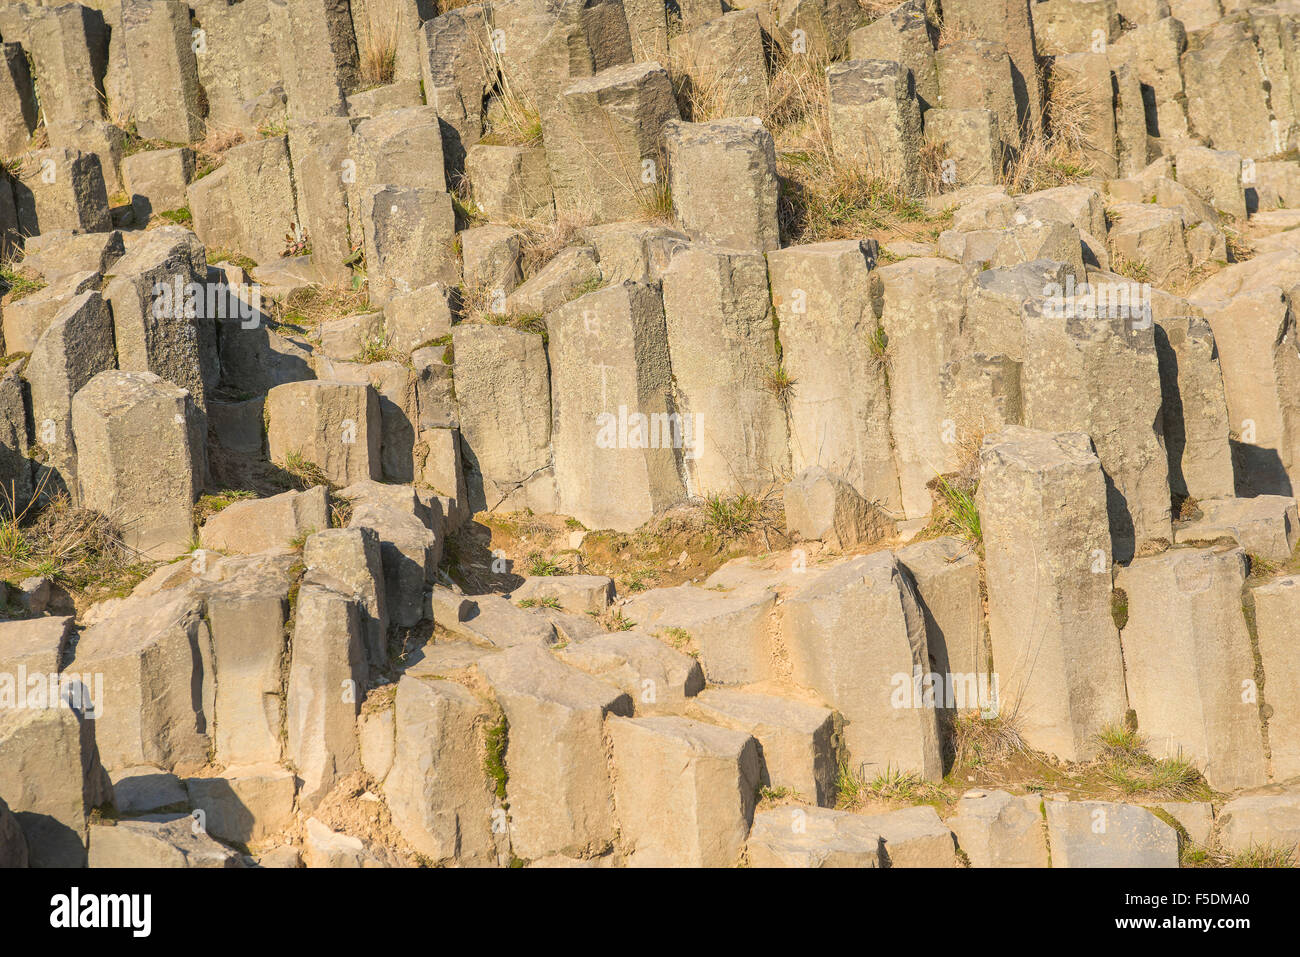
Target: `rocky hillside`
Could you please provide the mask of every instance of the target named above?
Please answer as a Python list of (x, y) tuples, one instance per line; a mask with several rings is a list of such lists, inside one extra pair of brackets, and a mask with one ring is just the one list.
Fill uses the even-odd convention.
[(522, 866), (1293, 866), (1300, 852), (1300, 338), (1300, 0), (493, 0), (88, 0), (87, 4), (0, 2), (0, 866), (285, 867)]

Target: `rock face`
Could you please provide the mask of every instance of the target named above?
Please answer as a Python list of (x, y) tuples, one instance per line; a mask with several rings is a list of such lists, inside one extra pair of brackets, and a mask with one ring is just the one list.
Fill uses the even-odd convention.
[(981, 451), (978, 502), (984, 536), (990, 609), (989, 631), (998, 679), (998, 708), (1022, 720), (1026, 738), (1032, 745), (1074, 760), (1096, 753), (1096, 733), (1122, 719), (1127, 706), (1121, 645), (1111, 613), (1110, 547), (1104, 475), (1086, 434), (1052, 433), (1012, 427), (986, 439)]
[(1300, 575), (1300, 244), (1300, 0), (515, 0), (462, 4), (429, 0), (0, 0), (0, 867), (976, 867), (1241, 865), (1281, 861), (1300, 847)]
[(1135, 561), (1117, 574), (1116, 585), (1128, 598), (1128, 619), (1121, 636), (1130, 702), (1153, 755), (1174, 757), (1180, 755), (1197, 763), (1214, 787), (1229, 789), (1257, 786), (1267, 781), (1259, 706), (1253, 696), (1241, 693), (1254, 680), (1255, 666), (1251, 640), (1242, 610), (1242, 594), (1248, 563), (1240, 548), (1179, 549)]
[(72, 429), (77, 448), (78, 484), (83, 505), (103, 513), (122, 528), (125, 541), (145, 555), (157, 559), (173, 558), (187, 549), (192, 533), (191, 509), (204, 482), (206, 466), (201, 415), (188, 392), (161, 379), (152, 373), (107, 371), (94, 376), (73, 398), (71, 411)]
[(844, 739), (854, 767), (865, 766), (873, 777), (889, 768), (913, 771), (932, 781), (942, 776), (939, 739), (934, 703), (911, 693), (930, 668), (925, 622), (912, 586), (892, 555), (879, 553), (851, 560), (814, 578), (788, 596), (780, 614), (795, 682), (814, 689), (845, 717)]

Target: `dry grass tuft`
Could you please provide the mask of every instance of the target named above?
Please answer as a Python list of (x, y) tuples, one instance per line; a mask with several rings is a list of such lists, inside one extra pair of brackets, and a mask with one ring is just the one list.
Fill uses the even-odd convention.
[(215, 127), (209, 124), (204, 140), (195, 146), (195, 180), (199, 179), (215, 170), (224, 162), (225, 153), (230, 149), (245, 142), (245, 135), (240, 131), (232, 127)]
[(307, 286), (294, 291), (271, 307), (272, 316), (276, 322), (304, 332), (317, 327), (323, 322), (364, 312), (370, 307), (366, 292), (338, 286)]
[(1022, 138), (1022, 143), (1004, 172), (1003, 183), (1008, 192), (1027, 193), (1077, 182), (1093, 174), (1096, 168), (1089, 156), (1091, 133), (1096, 121), (1093, 115), (1087, 90), (1065, 76), (1053, 76), (1039, 73), (1048, 94), (1044, 112), (1044, 131), (1032, 133)]
[(150, 565), (122, 540), (121, 531), (109, 517), (98, 512), (74, 506), (66, 493), (60, 493), (40, 504), (51, 473), (45, 470), (32, 501), (21, 505), (15, 499), (13, 488), (0, 488), (0, 513), (8, 517), (0, 518), (0, 578), (18, 580), (33, 576), (47, 577), (68, 588), (91, 597), (107, 597), (124, 593), (145, 577)]
[(399, 24), (397, 19), (380, 18), (385, 22), (377, 22), (372, 10), (368, 16), (367, 30), (361, 44), (360, 61), (362, 88), (367, 89), (392, 83), (394, 78)]

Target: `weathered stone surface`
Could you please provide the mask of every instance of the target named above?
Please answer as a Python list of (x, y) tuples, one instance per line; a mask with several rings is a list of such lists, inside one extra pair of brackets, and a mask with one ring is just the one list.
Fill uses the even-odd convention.
[(548, 171), (546, 150), (539, 144), (517, 146), (479, 143), (470, 148), (465, 161), (466, 175), (472, 185), (475, 202), (490, 219), (497, 220), (516, 218), (538, 218), (543, 220), (554, 217), (554, 202)]
[(931, 781), (943, 775), (934, 703), (911, 693), (922, 675), (931, 671), (926, 636), (926, 624), (911, 583), (891, 553), (883, 552), (852, 558), (828, 567), (791, 592), (780, 609), (782, 639), (789, 654), (794, 682), (814, 690), (845, 718), (844, 739), (852, 766), (871, 778), (888, 768), (915, 772)]
[(189, 6), (176, 0), (121, 0), (121, 34), (113, 33), (114, 48), (121, 44), (126, 51), (131, 90), (132, 117), (139, 135), (145, 138), (177, 143), (188, 143), (203, 138), (205, 127), (198, 67), (192, 42)]
[(890, 424), (905, 517), (917, 519), (929, 514), (933, 501), (927, 485), (938, 475), (956, 469), (955, 443), (945, 440), (947, 415), (941, 388), (941, 369), (950, 359), (949, 344), (957, 339), (963, 314), (966, 281), (962, 267), (941, 259), (916, 258), (883, 267), (872, 273), (872, 289), (880, 292), (879, 321), (885, 335), (890, 366)]
[(18, 42), (6, 42), (0, 48), (0, 89), (3, 93), (4, 106), (0, 110), (0, 156), (8, 157), (17, 155), (27, 149), (31, 134), (37, 123), (37, 107), (32, 86), (32, 78), (23, 48)]
[(860, 815), (819, 808), (774, 808), (755, 814), (747, 845), (748, 866), (759, 868), (877, 868), (885, 866), (880, 833)]
[(278, 385), (267, 394), (268, 446), (272, 462), (284, 465), (292, 455), (320, 468), (326, 479), (339, 486), (380, 477), (380, 415), (376, 393), (367, 385), (318, 380)]
[(94, 376), (74, 397), (70, 416), (77, 453), (77, 479), (82, 506), (102, 512), (121, 528), (124, 542), (153, 559), (167, 559), (186, 552), (192, 536), (192, 507), (205, 479), (206, 468), (201, 416), (189, 393), (148, 372), (104, 371)]
[(557, 212), (585, 211), (600, 222), (633, 217), (642, 205), (651, 202), (665, 171), (661, 155), (663, 124), (679, 116), (668, 73), (654, 61), (613, 67), (574, 82), (566, 88), (543, 119), (547, 127), (546, 148)]
[(895, 555), (911, 577), (919, 604), (926, 620), (927, 642), (933, 670), (945, 677), (943, 700), (935, 702), (938, 707), (967, 711), (990, 706), (996, 701), (996, 688), (989, 673), (984, 636), (985, 631), (979, 560), (969, 544), (951, 536), (915, 543), (898, 550)]
[(96, 868), (236, 868), (243, 866), (241, 855), (236, 851), (221, 844), (194, 826), (194, 819), (188, 814), (146, 815), (140, 819), (96, 824), (89, 829), (89, 867)]
[(924, 805), (878, 814), (861, 815), (863, 823), (879, 832), (882, 838), (882, 852), (886, 866), (893, 868), (902, 867), (951, 868), (957, 866), (954, 837), (946, 824), (940, 820), (934, 807)]
[(1179, 549), (1137, 560), (1119, 572), (1115, 585), (1127, 595), (1129, 617), (1121, 635), (1129, 699), (1137, 715), (1138, 727), (1156, 757), (1183, 755), (1196, 763), (1214, 787), (1226, 790), (1263, 784), (1267, 779), (1259, 708), (1254, 696), (1242, 695), (1243, 682), (1254, 681), (1254, 659), (1240, 599), (1247, 571), (1245, 553), (1235, 548)]
[(203, 247), (189, 231), (179, 227), (168, 227), (151, 231), (112, 266), (114, 273), (103, 294), (111, 309), (119, 368), (125, 371), (151, 372), (174, 384), (188, 390), (196, 405), (205, 410), (208, 391), (216, 386), (219, 374), (217, 340), (206, 281), (207, 271)]
[(115, 366), (110, 310), (98, 292), (88, 291), (65, 302), (31, 349), (31, 356), (20, 371), (27, 385), (35, 439), (49, 455), (46, 464), (57, 470), (67, 487), (76, 489), (76, 447), (73, 436), (72, 407), (75, 394), (96, 375)]
[(452, 247), (455, 231), (455, 217), (449, 193), (429, 187), (407, 187), (382, 185), (362, 196), (362, 213), (371, 305), (382, 306), (392, 297), (439, 281), (452, 286), (459, 279)]
[(1197, 503), (1198, 517), (1180, 527), (1175, 533), (1175, 540), (1180, 543), (1193, 542), (1211, 542), (1223, 537), (1233, 538), (1247, 552), (1271, 561), (1284, 562), (1292, 555), (1300, 533), (1295, 500), (1289, 496), (1261, 495), (1251, 498), (1208, 499)]
[(297, 600), (286, 703), (286, 753), (299, 776), (299, 808), (310, 812), (341, 777), (361, 768), (355, 726), (366, 682), (364, 635), (360, 614), (360, 603), (328, 588), (313, 584), (301, 587)]
[[(1244, 481), (1238, 484), (1238, 494), (1293, 494), (1292, 472), (1300, 462), (1299, 430), (1300, 410), (1297, 405), (1295, 384), (1300, 381), (1300, 358), (1295, 347), (1296, 337), (1295, 316), (1282, 287), (1273, 284), (1284, 277), (1268, 278), (1264, 273), (1258, 281), (1245, 281), (1237, 288), (1211, 288), (1192, 295), (1192, 301), (1203, 309), (1213, 331), (1219, 357), (1230, 425), (1238, 439), (1234, 442), (1234, 457)], [(1268, 271), (1273, 263), (1260, 262), (1259, 269)]]
[(214, 700), (214, 750), (216, 759), (227, 766), (279, 761), (282, 750), (282, 715), (285, 691), (283, 669), (287, 646), (285, 625), (289, 612), (289, 582), (280, 575), (241, 574), (205, 588), (206, 614), (211, 636), (213, 657), (218, 677)]
[(775, 789), (788, 789), (803, 799), (824, 807), (833, 806), (836, 798), (836, 778), (839, 766), (839, 746), (834, 712), (827, 708), (794, 699), (730, 689), (713, 688), (701, 693), (693, 702), (693, 710), (709, 722), (752, 734), (759, 743), (763, 774), (762, 784)]
[[(505, 715), (507, 740), (505, 763), (510, 814), (511, 845), (519, 856), (532, 859), (551, 853), (573, 853), (581, 857), (604, 851), (615, 838), (610, 771), (606, 762), (603, 730), (605, 715), (631, 715), (632, 704), (626, 692), (562, 664), (543, 649), (523, 647), (484, 659), (479, 667)], [(621, 820), (624, 836), (628, 825)]]
[(1025, 400), (1025, 425), (1055, 432), (1085, 432), (1092, 436), (1107, 482), (1107, 503), (1114, 560), (1126, 563), (1145, 543), (1171, 540), (1168, 462), (1163, 440), (1162, 397), (1153, 328), (1148, 318), (1094, 316), (1094, 311), (1073, 308), (1078, 300), (1067, 299), (1025, 303), (1026, 359), (1020, 379)]
[(672, 401), (667, 335), (658, 288), (629, 282), (591, 293), (555, 311), (547, 320), (551, 374), (552, 440), (559, 511), (573, 515), (589, 527), (631, 531), (657, 511), (682, 499), (685, 493), (676, 463), (684, 451), (684, 424)]
[(234, 147), (226, 152), (223, 164), (213, 172), (190, 184), (187, 194), (196, 233), (206, 247), (216, 250), (236, 250), (261, 263), (275, 262), (285, 250), (285, 237), (297, 219), (287, 135), (254, 140)]
[(922, 188), (921, 172), (914, 160), (921, 146), (922, 129), (920, 110), (911, 85), (907, 68), (895, 62), (883, 60), (854, 60), (830, 66), (827, 74), (830, 103), (830, 124), (832, 148), (838, 160), (900, 185), (906, 192), (920, 192)]
[(449, 11), (422, 24), (419, 33), (419, 61), (426, 103), (435, 109), (443, 125), (445, 141), (443, 148), (451, 169), (462, 168), (466, 151), (479, 141), (483, 131), (483, 102), (492, 82), (490, 73), (491, 43), (487, 5), (471, 5)]
[(1232, 853), (1240, 853), (1259, 848), (1294, 849), (1300, 846), (1300, 792), (1273, 786), (1255, 793), (1238, 797), (1225, 804), (1219, 812), (1219, 842)]
[(561, 251), (520, 285), (505, 301), (505, 312), (514, 315), (539, 315), (548, 313), (601, 283), (601, 273), (594, 250), (584, 246), (572, 246)]
[(1296, 633), (1300, 615), (1300, 576), (1291, 575), (1278, 578), (1251, 590), (1259, 655), (1264, 671), (1263, 697), (1272, 712), (1268, 722), (1268, 740), (1271, 757), (1271, 768), (1274, 779), (1285, 780), (1300, 775), (1300, 697), (1296, 694), (1300, 685), (1300, 656), (1297, 652)]
[(195, 812), (202, 812), (201, 823), (203, 831), (218, 839), (243, 844), (262, 840), (290, 825), (293, 813), (295, 784), (293, 773), (274, 764), (227, 766), (219, 777), (194, 777), (186, 781), (190, 804)]
[(1144, 808), (1111, 802), (1049, 800), (1044, 802), (1053, 867), (1135, 867), (1133, 868), (1178, 867), (1178, 838), (1174, 829)]
[(1163, 433), (1169, 465), (1170, 492), (1175, 496), (1193, 497), (1199, 500), (1231, 496), (1235, 486), (1229, 437), (1230, 427), (1216, 343), (1208, 322), (1196, 316), (1156, 318), (1155, 340), (1161, 379)]
[(972, 867), (1047, 867), (1049, 862), (1041, 809), (1042, 799), (1037, 795), (1013, 795), (1003, 791), (971, 790), (962, 795), (955, 813), (947, 822)]
[(674, 650), (654, 637), (636, 632), (618, 632), (582, 640), (563, 647), (559, 654), (566, 663), (619, 687), (631, 697), (637, 713), (680, 712), (688, 699), (704, 689), (704, 675), (699, 663), (690, 656)]
[[(714, 116), (729, 117), (761, 115), (767, 104), (768, 81), (760, 13), (756, 8), (732, 10), (667, 40), (670, 49), (674, 75), (687, 77), (692, 95), (712, 108)], [(660, 56), (636, 56), (637, 60), (657, 59), (666, 63)]]
[(1080, 433), (1050, 433), (1011, 426), (985, 440), (981, 453), (980, 482), (976, 498), (984, 539), (991, 648), (999, 686), (999, 708), (1015, 714), (1027, 741), (1033, 746), (1073, 761), (1097, 753), (1096, 733), (1121, 720), (1127, 707), (1121, 646), (1111, 614), (1111, 552), (1104, 477), (1087, 435)]
[(761, 252), (781, 247), (777, 213), (778, 189), (774, 140), (756, 117), (699, 123), (669, 122), (664, 130), (669, 168), (673, 208), (680, 227), (696, 242), (736, 249), (750, 249)]
[(615, 792), (620, 837), (630, 866), (733, 866), (738, 863), (753, 816), (760, 771), (757, 743), (747, 734), (676, 716), (610, 720)]
[(541, 336), (506, 326), (483, 324), (459, 324), (452, 331), (457, 373), (456, 399), (471, 511), (494, 509), (506, 503), (512, 508), (531, 507), (539, 511), (554, 511), (555, 497), (550, 445), (552, 424), (547, 353)]
[(123, 158), (122, 171), (126, 188), (131, 196), (132, 208), (138, 223), (146, 223), (154, 213), (180, 209), (187, 204), (186, 192), (195, 172), (194, 152), (188, 148), (173, 148), (158, 150), (146, 150)]
[(610, 577), (598, 575), (542, 575), (527, 578), (521, 586), (513, 591), (510, 597), (517, 602), (552, 599), (568, 610), (579, 612), (603, 612), (614, 599), (614, 583)]
[(1018, 147), (1022, 128), (1012, 61), (1001, 38), (976, 39), (972, 38), (948, 44), (939, 49), (935, 58), (939, 89), (938, 105), (944, 110), (983, 110), (992, 114), (997, 131), (999, 146), (1010, 151)]
[(874, 505), (866, 500), (848, 483), (817, 465), (799, 473), (783, 489), (783, 503), (787, 529), (796, 533), (804, 540), (819, 540), (833, 548), (843, 550), (885, 538), (893, 532), (894, 526)]
[(788, 458), (784, 410), (771, 384), (777, 362), (765, 263), (761, 255), (695, 245), (674, 255), (662, 281), (665, 320), (672, 367), (674, 408), (682, 417), (684, 462), (691, 495), (719, 494), (739, 487), (756, 493), (785, 468)]
[(80, 674), (103, 675), (103, 687), (96, 699), (95, 742), (101, 762), (110, 770), (146, 764), (169, 770), (187, 771), (206, 763), (211, 741), (215, 684), (210, 628), (202, 616), (202, 602), (186, 591), (173, 591), (129, 600), (111, 616), (87, 628), (80, 636), (71, 669)]
[(891, 11), (849, 34), (849, 60), (875, 59), (898, 62), (911, 71), (922, 112), (938, 107), (939, 89), (935, 61), (935, 42), (938, 30), (927, 21), (926, 0), (906, 0)]
[(302, 559), (306, 569), (305, 580), (325, 584), (337, 591), (351, 594), (361, 603), (361, 615), (366, 632), (365, 645), (368, 659), (372, 662), (386, 661), (387, 652), (387, 635), (389, 619), (387, 607), (387, 590), (382, 559), (382, 545), (378, 534), (370, 527), (341, 529), (322, 529), (306, 538), (303, 548)]
[(268, 0), (272, 27), (279, 38), (294, 37), (296, 42), (276, 44), (290, 115), (305, 118), (324, 115), (346, 115), (346, 95), (358, 86), (360, 80), (356, 40), (347, 2), (343, 0)]
[(631, 597), (622, 606), (626, 616), (637, 623), (639, 629), (697, 651), (708, 679), (714, 683), (737, 684), (759, 681), (772, 676), (772, 655), (769, 633), (769, 619), (776, 597), (771, 591), (742, 589), (729, 594), (687, 584), (672, 588), (651, 590)]
[(943, 12), (945, 26), (957, 36), (970, 37), (1004, 44), (1011, 61), (1012, 84), (1015, 91), (1016, 107), (1021, 124), (1031, 130), (1038, 129), (1041, 123), (1044, 93), (1039, 72), (1029, 5), (1017, 0), (990, 3), (985, 0), (950, 0)]
[(384, 796), (398, 828), (414, 849), (438, 863), (482, 864), (496, 862), (497, 854), (493, 832), (493, 812), (497, 804), (479, 752), (493, 719), (487, 706), (464, 687), (448, 680), (429, 680), (406, 675), (399, 681), (396, 700), (394, 764), (384, 783)]
[(27, 154), (18, 178), (13, 181), (13, 195), (19, 229), (23, 235), (30, 235), (60, 229), (88, 231), (105, 231), (111, 228), (105, 180), (99, 158), (93, 154), (65, 148), (51, 148)]
[(33, 867), (82, 867), (86, 861), (86, 815), (101, 787), (92, 725), (79, 719), (70, 708), (23, 708), (7, 707), (0, 711), (0, 790), (25, 839), (29, 864)]
[[(778, 316), (784, 367), (798, 385), (789, 402), (791, 465), (796, 472), (818, 464), (848, 480), (863, 497), (892, 512), (902, 504), (888, 431), (884, 367), (872, 347), (878, 325), (870, 307), (869, 283), (875, 255), (873, 246), (855, 241), (837, 241), (785, 248), (768, 254), (771, 295)], [(828, 355), (840, 357), (836, 363), (825, 362)]]

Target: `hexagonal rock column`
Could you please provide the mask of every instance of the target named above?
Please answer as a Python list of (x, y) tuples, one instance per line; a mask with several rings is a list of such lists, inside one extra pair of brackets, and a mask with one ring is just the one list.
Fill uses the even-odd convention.
[(153, 560), (165, 560), (187, 552), (193, 531), (192, 507), (202, 487), (206, 466), (202, 419), (189, 393), (149, 372), (124, 372), (113, 370), (98, 373), (72, 400), (72, 428), (77, 450), (77, 468), (82, 507), (102, 512), (120, 528), (127, 544)]
[(96, 374), (114, 368), (115, 358), (111, 314), (99, 292), (89, 291), (76, 296), (63, 306), (35, 345), (20, 373), (27, 384), (35, 440), (49, 455), (43, 464), (57, 471), (70, 492), (76, 493), (76, 448), (73, 439), (71, 412), (74, 396)]
[(990, 634), (1001, 713), (1017, 721), (1029, 745), (1068, 760), (1086, 759), (1098, 751), (1096, 736), (1106, 725), (1121, 722), (1127, 708), (1121, 647), (1111, 612), (1111, 557), (1104, 474), (1087, 436), (1081, 433), (1050, 433), (1014, 426), (984, 439), (977, 502), (984, 539)]
[(680, 118), (669, 75), (658, 63), (648, 62), (613, 67), (571, 83), (544, 118), (548, 134), (545, 141), (557, 211), (583, 211), (601, 222), (634, 218), (643, 206), (653, 201), (663, 180), (662, 131), (666, 121)]
[(1178, 867), (1178, 836), (1174, 829), (1145, 808), (1126, 804), (1096, 801), (1065, 801), (1049, 800), (1045, 805), (1053, 867)]
[(299, 807), (308, 811), (314, 808), (339, 779), (360, 768), (360, 752), (356, 732), (356, 719), (367, 686), (363, 626), (360, 615), (360, 602), (326, 587), (309, 583), (301, 588), (297, 602), (286, 701), (287, 757), (292, 760), (300, 780)]
[(529, 507), (542, 512), (555, 510), (555, 491), (550, 451), (551, 427), (550, 382), (545, 343), (540, 335), (506, 326), (460, 323), (452, 332), (457, 377), (456, 399), (460, 420), (460, 440), (465, 459), (466, 477), (471, 511), (494, 509), (506, 504), (509, 509)]
[(380, 414), (377, 396), (369, 385), (320, 380), (309, 380), (276, 386), (267, 394), (268, 448), (272, 462), (284, 466), (291, 455), (296, 455), (306, 462), (318, 466), (330, 482), (338, 486), (346, 486), (356, 481), (380, 479)]
[(193, 215), (194, 231), (209, 249), (237, 250), (260, 263), (274, 263), (285, 249), (285, 236), (297, 219), (287, 135), (255, 140), (235, 146), (226, 153), (224, 163), (215, 171), (191, 184), (187, 192), (188, 202)]
[(955, 470), (958, 456), (946, 428), (947, 410), (942, 391), (942, 368), (953, 357), (950, 344), (958, 340), (967, 288), (964, 268), (946, 260), (922, 257), (885, 266), (872, 273), (872, 290), (878, 294), (878, 315), (887, 340), (890, 368), (890, 425), (905, 517), (922, 518), (930, 513), (934, 500), (927, 485), (938, 475)]
[(778, 182), (773, 138), (755, 116), (702, 123), (668, 122), (663, 130), (667, 149), (673, 207), (680, 227), (696, 242), (736, 249), (762, 251), (779, 248), (780, 239), (777, 214)]
[(1199, 316), (1156, 318), (1155, 340), (1161, 377), (1163, 431), (1169, 465), (1170, 492), (1176, 496), (1189, 496), (1198, 500), (1233, 496), (1235, 486), (1230, 441), (1230, 426), (1216, 341), (1208, 322)]
[(930, 781), (943, 777), (935, 703), (922, 691), (923, 678), (931, 672), (924, 619), (910, 580), (891, 553), (879, 552), (834, 564), (789, 594), (780, 609), (782, 638), (790, 656), (794, 682), (815, 691), (845, 717), (844, 740), (853, 769), (865, 768), (869, 778), (887, 770), (914, 771)]
[(739, 488), (757, 490), (788, 465), (785, 415), (769, 384), (776, 358), (765, 262), (761, 254), (694, 246), (675, 255), (662, 281), (665, 318), (670, 351), (676, 404), (698, 426), (694, 439), (698, 454), (684, 457), (693, 495), (705, 495)]
[(481, 749), (492, 718), (489, 706), (464, 687), (452, 681), (418, 678), (407, 674), (399, 680), (396, 697), (394, 763), (383, 784), (384, 795), (396, 826), (413, 848), (435, 862), (468, 865), (496, 864), (497, 851), (493, 828), (493, 812), (498, 802), (483, 767)]
[(612, 718), (609, 728), (613, 744), (614, 790), (620, 833), (630, 866), (727, 867), (738, 864), (753, 817), (761, 770), (757, 743), (749, 734), (679, 717)]
[(1137, 715), (1138, 726), (1154, 756), (1183, 756), (1197, 763), (1213, 787), (1226, 791), (1266, 783), (1267, 777), (1252, 644), (1242, 609), (1242, 593), (1247, 571), (1246, 554), (1239, 548), (1173, 549), (1160, 555), (1139, 559), (1119, 571), (1115, 585), (1128, 595), (1128, 619), (1121, 635), (1130, 702)]
[(96, 232), (111, 229), (111, 223), (103, 168), (97, 155), (66, 148), (52, 148), (28, 153), (19, 178), (13, 180), (13, 194), (18, 226), (23, 235), (30, 236), (62, 229)]
[(104, 766), (111, 771), (148, 764), (166, 770), (193, 771), (207, 762), (210, 751), (215, 689), (211, 636), (200, 599), (186, 589), (165, 591), (145, 597), (131, 597), (110, 617), (87, 628), (80, 638), (70, 670), (77, 675), (96, 675), (96, 681), (88, 687), (95, 707), (95, 744)]
[(1168, 461), (1163, 441), (1162, 396), (1152, 322), (1132, 319), (1075, 317), (1072, 313), (1073, 300), (1028, 301), (1023, 308), (1027, 351), (1021, 377), (1025, 424), (1036, 429), (1065, 432), (1078, 431), (1091, 435), (1107, 481), (1107, 501), (1113, 553), (1116, 562), (1128, 562), (1146, 542), (1171, 541)]
[(606, 715), (631, 715), (632, 702), (628, 695), (614, 686), (561, 663), (540, 647), (518, 647), (483, 660), (479, 667), (505, 715), (507, 728), (506, 764), (511, 844), (518, 856), (533, 859), (553, 853), (602, 853), (616, 838), (610, 769), (607, 763), (604, 732)]
[(672, 405), (668, 347), (659, 289), (647, 284), (629, 282), (589, 294), (558, 309), (548, 319), (553, 424), (552, 437), (559, 511), (573, 515), (591, 528), (611, 527), (628, 532), (638, 527), (656, 511), (686, 497), (678, 469), (679, 458), (695, 449), (694, 421), (679, 414)]
[(1193, 301), (1203, 309), (1217, 345), (1231, 429), (1241, 437), (1231, 443), (1242, 481), (1239, 491), (1243, 494), (1294, 494), (1293, 479), (1300, 464), (1300, 402), (1297, 398), (1297, 385), (1300, 381), (1300, 358), (1296, 350), (1297, 332), (1291, 298), (1280, 285), (1269, 285), (1263, 276), (1259, 281), (1243, 283), (1241, 288), (1220, 299), (1206, 296)]
[(202, 139), (205, 127), (197, 63), (192, 41), (189, 6), (177, 0), (122, 0), (122, 36), (113, 35), (113, 45), (123, 44), (126, 52), (132, 89), (132, 116), (141, 137), (176, 143), (187, 143)]
[(916, 160), (921, 147), (922, 126), (919, 106), (911, 87), (909, 70), (895, 62), (882, 60), (854, 60), (832, 65), (828, 71), (832, 149), (840, 163), (861, 168), (889, 182), (898, 184), (906, 193), (919, 193), (923, 187), (923, 174)]
[(946, 821), (973, 867), (1047, 867), (1049, 862), (1041, 812), (1042, 798), (1038, 795), (1013, 795), (1004, 791), (971, 790), (962, 795), (954, 815)]
[(888, 427), (888, 401), (883, 364), (873, 350), (877, 326), (871, 307), (870, 271), (874, 264), (874, 247), (858, 241), (833, 241), (772, 251), (768, 255), (771, 295), (778, 317), (784, 367), (796, 384), (789, 406), (791, 465), (796, 472), (818, 464), (848, 480), (862, 496), (893, 512), (900, 508), (901, 500)]
[(884, 866), (881, 834), (862, 815), (819, 808), (788, 807), (773, 809), (756, 813), (747, 844), (748, 866), (759, 868), (879, 868)]
[(441, 190), (425, 187), (407, 187), (380, 185), (362, 198), (362, 221), (367, 259), (371, 305), (382, 306), (394, 296), (410, 292), (436, 282), (454, 286), (460, 279), (452, 245), (455, 235), (455, 216), (450, 195)]
[(699, 714), (712, 723), (752, 734), (760, 744), (763, 769), (763, 783), (774, 788), (788, 788), (804, 799), (824, 807), (833, 805), (836, 797), (836, 776), (839, 765), (835, 714), (830, 709), (800, 700), (773, 695), (753, 693), (733, 689), (715, 688), (701, 693), (692, 703)]
[(1254, 589), (1250, 594), (1253, 599), (1259, 651), (1264, 671), (1264, 700), (1272, 709), (1268, 730), (1273, 776), (1280, 781), (1300, 774), (1300, 576), (1285, 576)]
[(86, 860), (86, 813), (98, 798), (86, 799), (97, 792), (86, 786), (93, 773), (103, 774), (97, 766), (90, 766), (87, 759), (95, 753), (92, 724), (83, 722), (69, 708), (0, 708), (0, 792), (21, 829), (30, 867), (83, 867)]

